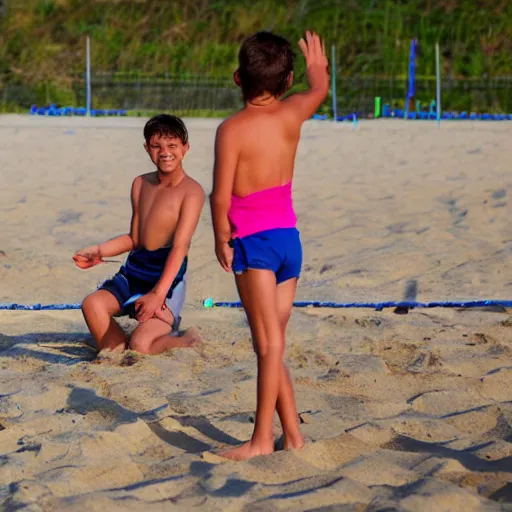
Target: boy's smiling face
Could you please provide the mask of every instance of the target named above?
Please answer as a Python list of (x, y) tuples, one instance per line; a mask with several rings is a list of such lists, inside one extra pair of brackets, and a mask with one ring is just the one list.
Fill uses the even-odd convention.
[(145, 148), (149, 155), (152, 161), (162, 173), (168, 174), (182, 167), (182, 162), (189, 148), (189, 144), (183, 144), (180, 138), (166, 135), (162, 135), (155, 134), (151, 138), (148, 144), (145, 144)]

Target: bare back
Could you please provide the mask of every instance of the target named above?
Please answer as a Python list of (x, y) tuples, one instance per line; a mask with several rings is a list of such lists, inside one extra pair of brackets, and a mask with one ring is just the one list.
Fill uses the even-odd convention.
[(290, 115), (286, 104), (277, 100), (268, 106), (257, 106), (249, 105), (242, 111), (236, 114), (228, 120), (229, 137), (236, 149), (238, 155), (233, 187), (233, 194), (242, 197), (261, 190), (282, 185), (291, 181), (293, 177), (294, 163), (299, 140), (301, 123)]

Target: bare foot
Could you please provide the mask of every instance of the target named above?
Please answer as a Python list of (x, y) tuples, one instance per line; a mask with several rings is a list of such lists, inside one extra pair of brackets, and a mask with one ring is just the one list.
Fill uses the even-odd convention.
[(226, 451), (219, 454), (220, 456), (231, 460), (240, 461), (248, 460), (254, 457), (271, 454), (274, 450), (274, 441), (272, 440), (267, 443), (256, 443), (252, 440), (244, 444), (231, 450)]
[(299, 434), (299, 435), (292, 438), (293, 437), (284, 435), (284, 450), (288, 450), (297, 449), (303, 448), (305, 444), (305, 440), (303, 436)]
[(187, 348), (192, 347), (202, 341), (199, 332), (194, 328), (189, 328), (183, 335), (177, 336), (169, 336), (169, 341), (167, 345), (167, 349), (178, 348)]
[(126, 344), (127, 343), (124, 342), (113, 345), (114, 344), (108, 344), (108, 343), (101, 349), (100, 353), (106, 352), (119, 353), (123, 353), (126, 348)]
[(114, 364), (121, 364), (124, 356), (123, 354), (125, 347), (123, 343), (113, 348), (105, 348), (100, 351), (97, 356), (97, 362), (104, 362)]

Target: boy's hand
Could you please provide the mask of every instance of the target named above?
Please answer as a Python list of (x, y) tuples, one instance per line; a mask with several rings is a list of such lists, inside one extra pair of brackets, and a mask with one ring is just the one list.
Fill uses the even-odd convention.
[(174, 317), (172, 313), (169, 309), (167, 305), (164, 303), (155, 313), (154, 318), (160, 319), (161, 320), (166, 323), (172, 327), (174, 323)]
[(136, 317), (139, 322), (142, 323), (148, 320), (157, 316), (157, 312), (161, 310), (165, 300), (165, 296), (162, 296), (153, 291), (152, 291), (139, 298), (135, 303)]
[(86, 269), (101, 263), (103, 262), (99, 249), (99, 246), (91, 246), (84, 249), (77, 251), (72, 257), (74, 262), (78, 267), (82, 269)]
[(325, 73), (327, 72), (328, 62), (325, 52), (324, 45), (319, 36), (314, 32), (306, 31), (305, 39), (301, 38), (298, 44), (302, 51), (305, 57), (307, 69), (307, 74), (308, 80), (311, 84), (311, 77), (320, 72)]
[(223, 269), (227, 272), (231, 272), (232, 268), (233, 256), (234, 251), (232, 247), (229, 246), (228, 242), (224, 242), (218, 241), (215, 245), (215, 250), (217, 258), (219, 262)]

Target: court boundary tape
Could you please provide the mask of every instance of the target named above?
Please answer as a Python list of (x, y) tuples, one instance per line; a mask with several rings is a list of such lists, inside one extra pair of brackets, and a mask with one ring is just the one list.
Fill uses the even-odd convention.
[[(302, 301), (294, 302), (293, 306), (296, 308), (304, 308), (308, 307), (317, 308), (329, 308), (333, 309), (344, 308), (356, 308), (373, 309), (379, 311), (388, 308), (413, 309), (418, 308), (458, 308), (462, 309), (490, 307), (494, 306), (506, 308), (512, 308), (512, 300), (489, 300), (457, 301), (440, 301), (423, 303), (414, 301), (363, 302), (346, 302)], [(75, 310), (81, 308), (81, 303), (45, 304), (38, 303), (34, 304), (5, 303), (7, 304), (0, 304), (0, 310), (42, 311), (55, 310)], [(225, 302), (227, 301), (213, 302), (210, 301), (208, 306), (206, 305), (207, 301), (203, 301), (203, 306), (210, 308), (242, 308), (241, 302)]]

